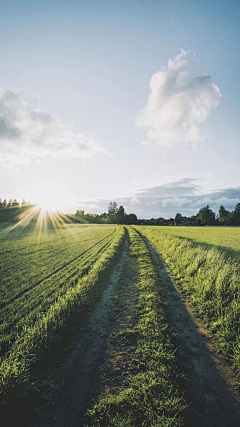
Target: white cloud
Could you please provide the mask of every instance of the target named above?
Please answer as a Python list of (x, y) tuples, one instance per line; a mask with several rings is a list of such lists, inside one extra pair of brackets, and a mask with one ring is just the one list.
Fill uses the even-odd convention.
[(34, 159), (40, 159), (49, 156), (54, 158), (65, 159), (88, 157), (93, 155), (97, 152), (103, 152), (107, 154), (98, 142), (81, 134), (77, 134), (67, 128), (59, 121), (43, 110), (31, 108), (28, 104), (20, 99), (18, 92), (0, 87), (0, 162), (8, 165), (27, 164)]
[(141, 204), (141, 201), (134, 197), (131, 199), (129, 204), (133, 206), (136, 206)]
[(211, 112), (219, 103), (221, 95), (219, 88), (213, 83), (210, 76), (205, 75), (199, 76), (196, 69), (195, 56), (189, 51), (182, 50), (176, 57), (169, 59), (168, 65), (153, 75), (150, 82), (150, 94), (146, 105), (136, 118), (136, 125), (148, 128), (147, 138), (147, 142), (152, 141), (160, 145), (170, 146), (176, 143), (195, 143), (205, 138), (201, 133), (201, 126), (208, 118)]
[(193, 201), (191, 199), (183, 198), (173, 197), (175, 198), (163, 199), (162, 202), (162, 206), (165, 207), (169, 207), (173, 206), (177, 208), (180, 207), (190, 207), (193, 205)]

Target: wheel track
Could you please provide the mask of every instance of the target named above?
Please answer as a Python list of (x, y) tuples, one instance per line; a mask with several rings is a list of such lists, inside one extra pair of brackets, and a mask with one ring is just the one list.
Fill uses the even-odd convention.
[(53, 408), (46, 407), (30, 422), (27, 427), (57, 426), (62, 427), (75, 427), (79, 426), (79, 422), (80, 414), (84, 414), (85, 410), (89, 407), (89, 401), (91, 401), (99, 372), (99, 363), (102, 359), (105, 352), (107, 335), (109, 324), (109, 317), (112, 299), (114, 295), (116, 287), (122, 274), (129, 250), (129, 241), (125, 236), (125, 241), (117, 262), (111, 273), (108, 286), (103, 292), (102, 296), (96, 305), (85, 325), (84, 331), (80, 333), (77, 342), (67, 356), (66, 360), (56, 375), (56, 382), (55, 386), (59, 385), (58, 392), (55, 398), (55, 403)]
[(192, 312), (188, 309), (184, 299), (175, 286), (164, 262), (149, 240), (145, 237), (137, 230), (138, 232), (149, 249), (157, 274), (163, 289), (166, 306), (167, 317), (170, 325), (175, 335), (176, 344), (178, 348), (176, 353), (180, 369), (187, 375), (188, 391), (191, 401), (191, 410), (187, 422), (187, 426), (192, 427), (239, 427), (240, 423), (240, 407), (238, 398), (226, 379), (225, 372), (219, 369), (221, 362), (217, 356), (211, 351), (209, 342), (210, 334), (203, 333), (204, 327), (200, 331)]

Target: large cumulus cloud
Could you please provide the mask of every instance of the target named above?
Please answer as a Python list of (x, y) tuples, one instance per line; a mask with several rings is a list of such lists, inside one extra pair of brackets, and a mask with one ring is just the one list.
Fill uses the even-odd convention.
[(27, 164), (33, 159), (40, 159), (48, 156), (65, 159), (93, 156), (98, 151), (105, 152), (98, 142), (81, 134), (76, 134), (46, 112), (42, 110), (32, 108), (25, 102), (21, 100), (18, 92), (0, 87), (0, 163), (9, 164)]
[(167, 67), (163, 67), (152, 76), (150, 83), (150, 92), (147, 103), (144, 108), (138, 115), (136, 119), (136, 125), (146, 127), (148, 131), (147, 136), (148, 142), (152, 141), (160, 145), (170, 146), (176, 143), (195, 143), (205, 138), (201, 132), (201, 126), (208, 118), (211, 112), (219, 103), (221, 95), (220, 90), (213, 82), (209, 75), (198, 75), (197, 68), (195, 62), (195, 56), (189, 51), (182, 50), (176, 57), (169, 59)]

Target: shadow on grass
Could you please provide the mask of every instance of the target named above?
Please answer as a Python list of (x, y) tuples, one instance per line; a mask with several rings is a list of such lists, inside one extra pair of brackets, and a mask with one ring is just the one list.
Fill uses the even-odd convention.
[(176, 354), (179, 370), (184, 373), (185, 377), (183, 381), (183, 386), (186, 391), (186, 397), (190, 404), (190, 409), (188, 417), (186, 421), (188, 427), (239, 427), (240, 423), (240, 406), (239, 401), (229, 386), (224, 376), (215, 361), (214, 355), (208, 347), (208, 339), (199, 329), (193, 317), (188, 310), (186, 305), (170, 276), (164, 262), (158, 253), (151, 244), (148, 239), (142, 236), (144, 241), (149, 249), (159, 280), (159, 285), (162, 286), (164, 299), (166, 304), (166, 316), (173, 332), (176, 350)]

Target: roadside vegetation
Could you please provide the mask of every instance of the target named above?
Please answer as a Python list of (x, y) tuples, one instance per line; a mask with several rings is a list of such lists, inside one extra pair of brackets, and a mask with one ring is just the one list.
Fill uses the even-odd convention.
[(177, 380), (178, 375), (173, 348), (166, 318), (162, 294), (151, 259), (150, 254), (141, 236), (134, 229), (129, 228), (131, 258), (135, 259), (138, 267), (139, 279), (137, 284), (139, 297), (138, 302), (138, 322), (129, 332), (137, 341), (137, 345), (131, 361), (134, 368), (117, 388), (108, 387), (100, 397), (94, 407), (89, 413), (91, 418), (88, 425), (113, 426), (129, 426), (139, 425), (150, 426), (175, 427), (183, 425), (183, 416), (186, 406), (178, 387)]
[[(240, 373), (240, 314), (239, 310), (240, 304), (240, 267), (235, 258), (229, 257), (229, 252), (212, 245), (208, 245), (189, 240), (192, 230), (192, 236), (197, 240), (195, 229), (188, 229), (181, 231), (181, 235), (187, 235), (189, 239), (174, 236), (174, 230), (166, 233), (165, 229), (153, 227), (140, 227), (141, 232), (152, 244), (168, 265), (181, 290), (188, 295), (206, 324), (218, 338), (220, 352), (231, 362), (239, 377)], [(204, 241), (215, 241), (214, 228), (212, 234), (212, 239), (210, 229), (208, 229), (209, 235), (205, 235)]]
[[(36, 252), (30, 250), (29, 239), (36, 239), (32, 237), (23, 239), (14, 238), (1, 243), (9, 245), (1, 254), (3, 258), (8, 255), (9, 268), (4, 271), (2, 289), (6, 290), (7, 274), (13, 290), (6, 297), (5, 304), (2, 308), (3, 318), (2, 330), (6, 332), (9, 342), (5, 339), (2, 351), (5, 352), (0, 364), (0, 392), (1, 400), (0, 409), (3, 414), (16, 412), (16, 406), (24, 406), (24, 402), (34, 390), (38, 374), (48, 359), (54, 359), (54, 353), (66, 338), (67, 328), (83, 314), (94, 302), (106, 283), (103, 279), (111, 267), (124, 239), (124, 231), (123, 227), (102, 228), (98, 226), (93, 231), (92, 227), (87, 228), (86, 234), (82, 234), (80, 229), (79, 234), (69, 237), (67, 229), (53, 232), (53, 235), (42, 237), (43, 242), (32, 241), (32, 245), (35, 245)], [(27, 265), (22, 268), (10, 269), (14, 264), (14, 256), (17, 263), (24, 260), (24, 253)], [(37, 270), (31, 277), (31, 263), (34, 256), (38, 256), (32, 268)], [(51, 247), (45, 239), (52, 241), (55, 252), (52, 260), (51, 253)], [(10, 304), (8, 308), (9, 318), (5, 315), (6, 305)], [(43, 258), (39, 265), (39, 272), (37, 262), (41, 260), (41, 248)], [(48, 270), (48, 275), (44, 278), (46, 273), (45, 266)], [(54, 255), (56, 264), (53, 269)], [(15, 295), (12, 302), (11, 295)], [(76, 232), (79, 226), (75, 226)], [(29, 276), (33, 279), (29, 282)], [(32, 280), (37, 277), (37, 281)]]

